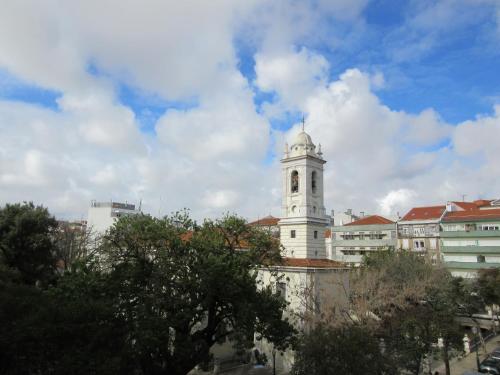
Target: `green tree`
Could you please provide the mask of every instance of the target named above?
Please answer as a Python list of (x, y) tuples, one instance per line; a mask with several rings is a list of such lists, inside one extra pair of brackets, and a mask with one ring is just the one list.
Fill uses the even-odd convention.
[(353, 325), (348, 325), (341, 327), (334, 327), (318, 323), (312, 330), (301, 337), (296, 353), (294, 365), (291, 374), (296, 375), (335, 375), (339, 374), (366, 375), (395, 374), (388, 358), (383, 355), (381, 342), (365, 327)]
[(37, 283), (48, 283), (54, 276), (56, 263), (55, 248), (53, 237), (57, 227), (57, 222), (49, 213), (47, 209), (40, 206), (35, 207), (33, 203), (25, 203), (21, 204), (8, 204), (0, 210), (0, 263), (3, 270), (23, 283), (33, 285)]
[[(499, 307), (500, 303), (500, 268), (493, 268), (491, 269), (485, 269), (480, 271), (479, 276), (477, 280), (477, 291), (486, 305), (488, 305), (496, 315), (496, 320), (500, 322), (500, 311)], [(493, 327), (496, 329), (496, 326)]]
[(272, 342), (279, 348), (284, 349), (289, 343), (294, 330), (287, 320), (282, 318), (285, 302), (258, 282), (258, 268), (271, 259), (276, 259), (280, 252), (279, 244), (268, 235), (246, 225), (244, 220), (231, 216), (215, 221), (207, 220), (201, 225), (197, 225), (185, 215), (177, 215), (171, 218), (157, 219), (142, 215), (120, 219), (105, 237), (101, 251), (101, 260), (109, 276), (109, 286), (118, 297), (117, 312), (126, 322), (133, 357), (143, 374), (185, 374), (196, 365), (209, 360), (209, 350), (216, 343), (230, 338), (241, 342), (241, 338), (252, 338), (255, 332)]

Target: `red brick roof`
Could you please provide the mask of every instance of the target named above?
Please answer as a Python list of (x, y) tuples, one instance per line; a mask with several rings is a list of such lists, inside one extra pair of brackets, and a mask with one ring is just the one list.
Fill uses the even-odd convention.
[(451, 212), (447, 212), (443, 219), (444, 222), (462, 221), (469, 220), (471, 221), (476, 220), (481, 220), (496, 219), (500, 220), (500, 209), (493, 209), (483, 210), (475, 209), (477, 210), (459, 211)]
[(420, 220), (439, 219), (445, 210), (446, 206), (430, 206), (428, 207), (416, 207), (411, 209), (401, 220), (404, 221)]
[(249, 224), (249, 225), (258, 226), (274, 226), (278, 224), (278, 222), (280, 219), (270, 215), (260, 219), (259, 219), (250, 223)]
[(345, 226), (356, 225), (367, 225), (388, 224), (393, 224), (394, 222), (390, 220), (380, 216), (376, 215), (370, 215), (372, 216), (367, 216), (353, 222), (344, 225), (347, 225)]
[(299, 258), (282, 258), (282, 266), (295, 267), (318, 268), (342, 268), (346, 267), (345, 263), (335, 261), (327, 259), (321, 259)]

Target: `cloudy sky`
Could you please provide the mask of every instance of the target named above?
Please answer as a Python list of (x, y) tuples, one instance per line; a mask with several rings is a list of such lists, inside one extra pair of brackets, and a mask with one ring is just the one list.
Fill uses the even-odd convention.
[(369, 0), (250, 0), (176, 1), (90, 0), (80, 1), (46, 0), (1, 0), (0, 5), (0, 204), (29, 200), (46, 206), (60, 218), (85, 218), (90, 199), (143, 202), (144, 211), (161, 215), (186, 207), (197, 219), (234, 211), (248, 218), (280, 213), (280, 159), (284, 141), (293, 139), (303, 113), (306, 119), (306, 130), (316, 143), (321, 143), (327, 162), (325, 176), (326, 209), (375, 212), (388, 215), (406, 211), (413, 205), (442, 203), (451, 200), (500, 197), (500, 0), (417, 0), (411, 1)]

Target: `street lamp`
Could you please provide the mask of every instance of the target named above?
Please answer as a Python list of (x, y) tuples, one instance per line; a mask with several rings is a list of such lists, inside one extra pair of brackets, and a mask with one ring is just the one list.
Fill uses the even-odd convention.
[(477, 369), (479, 372), (480, 368), (480, 361), (478, 352), (479, 346), (477, 333), (478, 333), (477, 327), (473, 326), (475, 327), (472, 327), (472, 331), (475, 336), (476, 346), (476, 359)]

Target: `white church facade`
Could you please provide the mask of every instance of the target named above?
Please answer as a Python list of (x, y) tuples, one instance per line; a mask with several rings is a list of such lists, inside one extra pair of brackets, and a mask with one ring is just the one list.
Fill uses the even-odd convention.
[[(349, 268), (342, 263), (333, 261), (327, 258), (325, 238), (325, 232), (330, 224), (330, 218), (326, 214), (324, 203), (323, 171), (326, 161), (322, 158), (321, 145), (317, 149), (310, 136), (302, 129), (290, 147), (286, 144), (284, 155), (281, 161), (282, 171), (282, 214), (278, 222), (281, 244), (284, 248), (284, 257), (282, 265), (273, 268), (276, 273), (263, 269), (260, 274), (261, 280), (267, 285), (271, 284), (289, 303), (287, 313), (298, 329), (305, 329), (309, 319), (314, 319), (314, 314), (321, 310), (328, 309), (331, 303), (341, 303), (347, 288)], [(276, 354), (271, 344), (264, 341), (257, 341), (255, 346), (271, 360), (274, 352), (277, 371), (287, 373), (293, 364), (294, 355), (292, 351)]]

